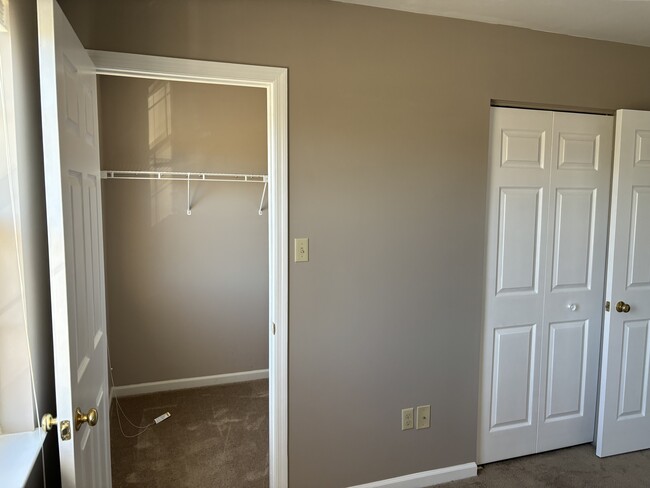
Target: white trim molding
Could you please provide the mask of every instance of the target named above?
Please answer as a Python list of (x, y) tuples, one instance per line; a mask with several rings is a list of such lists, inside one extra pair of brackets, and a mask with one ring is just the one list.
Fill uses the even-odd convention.
[(266, 89), (267, 97), (268, 190), (269, 238), (269, 449), (269, 470), (270, 488), (286, 488), (288, 484), (288, 261), (289, 257), (288, 208), (288, 74), (287, 68), (258, 66), (101, 51), (87, 51), (95, 65), (95, 72), (100, 75), (107, 75), (226, 85), (256, 87)]
[(424, 488), (439, 484), (445, 483), (472, 477), (477, 476), (477, 466), (475, 462), (446, 467), (433, 470), (416, 473), (389, 479), (382, 480), (355, 486), (348, 488)]
[(269, 372), (267, 368), (263, 370), (258, 370), (188, 378), (143, 383), (113, 387), (111, 398), (117, 397), (119, 398), (136, 395), (145, 394), (164, 391), (168, 391), (236, 383), (264, 379), (269, 377)]

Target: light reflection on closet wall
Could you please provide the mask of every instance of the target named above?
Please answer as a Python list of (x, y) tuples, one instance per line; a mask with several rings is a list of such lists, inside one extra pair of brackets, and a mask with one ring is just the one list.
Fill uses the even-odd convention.
[[(149, 85), (148, 106), (149, 152), (149, 170), (154, 171), (171, 171), (172, 151), (172, 115), (171, 84), (167, 81), (154, 81)], [(151, 193), (151, 220), (152, 226), (164, 219), (172, 213), (173, 190), (180, 185), (174, 185), (169, 181), (151, 181), (150, 185)]]

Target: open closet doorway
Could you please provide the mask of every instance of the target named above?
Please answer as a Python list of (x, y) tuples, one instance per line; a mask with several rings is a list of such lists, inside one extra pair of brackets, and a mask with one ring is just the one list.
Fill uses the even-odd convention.
[(125, 77), (98, 76), (98, 92), (101, 154), (108, 348), (111, 369), (109, 378), (114, 398), (111, 411), (111, 457), (113, 486), (156, 481), (158, 487), (174, 484), (174, 480), (195, 486), (268, 487), (268, 353), (269, 281), (268, 248), (266, 91), (261, 88)]
[[(200, 71), (200, 62), (97, 52), (90, 54), (97, 67), (99, 90), (107, 293), (108, 336), (114, 375), (121, 375), (112, 391), (123, 404), (131, 399), (138, 415), (111, 426), (113, 484), (119, 476), (144, 476), (142, 482), (157, 474), (143, 453), (127, 455), (118, 449), (135, 443), (122, 435), (144, 437), (128, 420), (143, 428), (169, 410), (172, 415), (167, 426), (168, 453), (183, 452), (189, 458), (203, 458), (197, 483), (221, 481), (229, 486), (284, 486), (286, 482), (286, 346), (286, 297), (286, 260), (278, 255), (286, 248), (286, 92), (286, 70), (208, 63), (212, 69), (224, 68), (220, 76), (179, 74), (188, 63)], [(187, 417), (174, 425), (174, 404)], [(189, 451), (184, 451), (173, 435), (184, 439)], [(137, 247), (130, 232), (141, 233)], [(188, 465), (183, 476), (196, 468)], [(115, 469), (126, 461), (126, 470)]]

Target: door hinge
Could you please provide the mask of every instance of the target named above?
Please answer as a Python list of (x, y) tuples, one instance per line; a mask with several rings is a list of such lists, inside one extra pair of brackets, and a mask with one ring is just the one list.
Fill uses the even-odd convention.
[(275, 335), (276, 333), (276, 324), (274, 323), (272, 323), (272, 334)]
[(609, 312), (610, 310), (610, 301), (606, 301), (605, 304), (605, 311)]

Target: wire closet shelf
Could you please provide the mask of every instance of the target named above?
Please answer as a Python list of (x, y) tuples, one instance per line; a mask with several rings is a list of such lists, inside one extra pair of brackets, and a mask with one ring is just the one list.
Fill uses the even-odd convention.
[(253, 183), (262, 183), (264, 184), (258, 212), (259, 215), (263, 215), (262, 208), (268, 184), (268, 176), (257, 174), (221, 173), (197, 172), (156, 171), (114, 170), (101, 171), (101, 179), (143, 180), (156, 181), (183, 181), (187, 182), (187, 215), (191, 215), (190, 182), (199, 181)]

